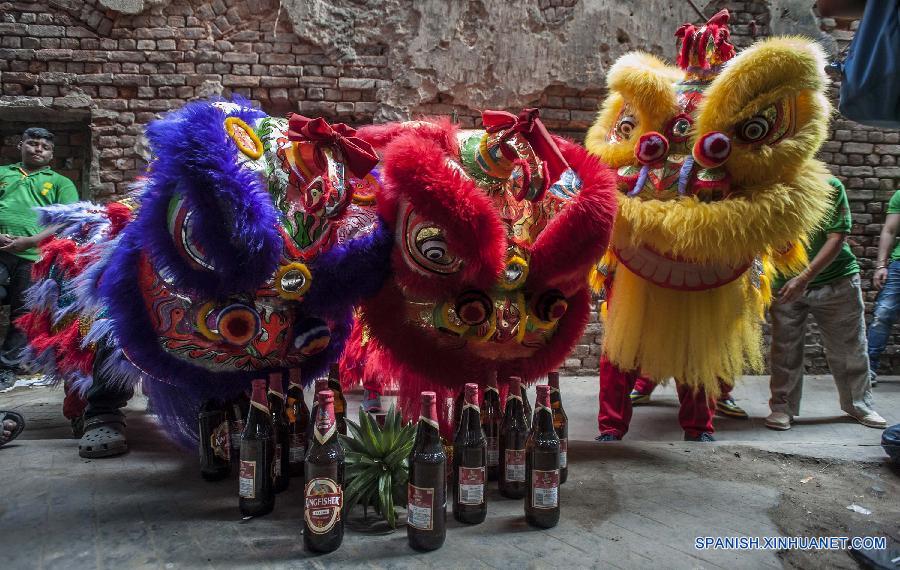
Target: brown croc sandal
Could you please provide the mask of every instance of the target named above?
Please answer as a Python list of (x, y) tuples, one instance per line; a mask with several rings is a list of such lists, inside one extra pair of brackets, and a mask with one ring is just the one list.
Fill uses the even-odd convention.
[(124, 416), (117, 414), (104, 414), (88, 418), (84, 421), (84, 433), (79, 442), (79, 456), (90, 459), (116, 456), (128, 452), (128, 446), (125, 434), (125, 421)]
[[(7, 411), (0, 411), (0, 447), (12, 441), (21, 434), (25, 427), (25, 421), (22, 415), (15, 412)], [(15, 427), (10, 430), (10, 436), (4, 436), (2, 432), (7, 430), (4, 425), (7, 421), (11, 421), (15, 423)]]

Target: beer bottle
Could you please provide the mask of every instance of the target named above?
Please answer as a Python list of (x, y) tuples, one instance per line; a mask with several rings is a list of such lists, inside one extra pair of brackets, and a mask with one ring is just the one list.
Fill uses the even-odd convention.
[(289, 386), (287, 394), (286, 412), (288, 427), (289, 451), (289, 477), (302, 477), (304, 473), (303, 464), (306, 452), (306, 440), (307, 430), (310, 423), (310, 412), (306, 405), (303, 393), (299, 368), (291, 368), (288, 373)]
[(275, 441), (275, 451), (272, 474), (274, 491), (278, 493), (286, 490), (289, 484), (288, 466), (289, 462), (289, 435), (285, 412), (285, 398), (282, 381), (283, 381), (281, 372), (269, 373), (269, 384), (268, 401), (274, 429)]
[(346, 411), (347, 407), (345, 398), (343, 394), (340, 379), (339, 367), (336, 363), (331, 366), (328, 379), (328, 387), (334, 394), (334, 406), (337, 429), (340, 434), (347, 435), (346, 418)]
[(341, 516), (343, 504), (344, 454), (337, 435), (334, 407), (334, 395), (331, 390), (326, 389), (317, 393), (317, 405), (313, 431), (314, 435), (305, 459), (304, 514), (304, 543), (307, 550), (324, 553), (334, 551), (341, 545), (344, 532), (344, 522)]
[(568, 431), (568, 421), (566, 413), (562, 403), (559, 385), (559, 373), (554, 371), (548, 374), (548, 384), (550, 387), (550, 399), (553, 418), (553, 424), (560, 441), (560, 484), (566, 483), (568, 470), (567, 463)]
[(524, 497), (526, 492), (525, 461), (525, 445), (528, 435), (528, 429), (523, 407), (520, 377), (510, 377), (509, 382), (509, 390), (506, 402), (504, 417), (500, 433), (500, 468), (499, 489), (501, 494), (509, 498), (519, 499)]
[(266, 380), (257, 379), (252, 382), (253, 389), (250, 408), (241, 438), (239, 477), (239, 507), (243, 516), (260, 516), (270, 513), (274, 506), (274, 493), (272, 477), (272, 471), (274, 460), (274, 428), (266, 397)]
[(310, 421), (307, 426), (306, 439), (306, 447), (307, 453), (312, 444), (315, 424), (315, 418), (317, 417), (318, 399), (317, 395), (319, 392), (329, 390), (326, 378), (320, 378), (315, 381), (312, 403), (313, 401), (312, 408), (310, 417)]
[(486, 469), (486, 441), (481, 425), (478, 397), (478, 384), (470, 383), (465, 385), (465, 401), (462, 410), (460, 423), (455, 435), (453, 450), (453, 516), (459, 522), (475, 524), (485, 521), (487, 509), (485, 493)]
[(202, 478), (208, 481), (215, 481), (227, 477), (230, 471), (230, 429), (225, 407), (221, 401), (214, 399), (206, 401), (201, 407), (198, 418), (199, 426), (200, 471)]
[(526, 422), (529, 429), (531, 428), (532, 416), (532, 407), (529, 399), (527, 393), (527, 389), (524, 384), (520, 384), (520, 388)]
[(245, 392), (241, 391), (239, 395), (229, 401), (226, 411), (228, 416), (230, 431), (230, 439), (231, 449), (230, 458), (236, 469), (239, 465), (241, 439), (249, 409), (249, 400)]
[(552, 411), (550, 407), (550, 386), (539, 384), (532, 430), (530, 431), (526, 446), (526, 470), (528, 493), (525, 502), (525, 512), (526, 522), (539, 528), (551, 528), (558, 524), (560, 515), (559, 494), (560, 441), (553, 424)]
[(500, 430), (503, 418), (499, 392), (497, 385), (496, 377), (492, 376), (484, 390), (481, 406), (481, 421), (486, 440), (486, 463), (488, 480), (494, 481), (498, 479), (499, 469), (499, 440)]
[(407, 531), (409, 543), (412, 548), (423, 551), (434, 550), (442, 546), (446, 535), (446, 459), (439, 431), (435, 392), (422, 392), (421, 411), (414, 443), (409, 459), (409, 470), (407, 518)]
[(462, 412), (465, 402), (465, 387), (462, 387), (453, 402), (453, 422), (452, 426), (454, 435), (457, 432), (461, 421)]

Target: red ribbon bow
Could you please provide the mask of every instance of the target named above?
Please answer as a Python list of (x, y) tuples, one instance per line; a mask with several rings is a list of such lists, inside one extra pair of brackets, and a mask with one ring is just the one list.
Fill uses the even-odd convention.
[(360, 138), (356, 137), (356, 130), (342, 122), (331, 125), (321, 117), (313, 119), (297, 114), (292, 114), (289, 118), (288, 138), (292, 141), (308, 141), (316, 144), (315, 158), (316, 166), (323, 170), (327, 167), (327, 162), (321, 146), (331, 146), (336, 147), (340, 150), (349, 169), (358, 179), (367, 175), (378, 162), (378, 158), (371, 144)]
[[(521, 134), (540, 158), (547, 164), (550, 178), (548, 184), (556, 182), (569, 166), (555, 142), (539, 118), (539, 109), (533, 108), (525, 108), (517, 116), (504, 111), (498, 111), (486, 110), (482, 112), (482, 123), (488, 133), (495, 133), (501, 131), (507, 131), (500, 137), (503, 142), (515, 134)], [(505, 149), (501, 146), (501, 151), (505, 153)]]

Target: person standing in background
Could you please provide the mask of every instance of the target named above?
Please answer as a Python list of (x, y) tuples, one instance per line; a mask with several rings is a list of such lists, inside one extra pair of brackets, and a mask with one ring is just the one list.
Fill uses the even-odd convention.
[(868, 330), (868, 353), (870, 364), (870, 379), (873, 386), (877, 383), (877, 372), (881, 356), (885, 349), (900, 306), (900, 244), (895, 244), (900, 224), (900, 189), (893, 194), (888, 204), (887, 215), (879, 238), (878, 253), (873, 281), (873, 285), (879, 292), (875, 305), (873, 318)]

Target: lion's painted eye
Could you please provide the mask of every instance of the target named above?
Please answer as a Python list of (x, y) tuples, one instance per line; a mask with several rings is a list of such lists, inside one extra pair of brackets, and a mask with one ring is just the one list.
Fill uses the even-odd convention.
[(771, 127), (769, 122), (764, 116), (754, 116), (738, 126), (737, 132), (738, 136), (742, 141), (751, 143), (760, 141), (766, 137), (769, 132)]
[(625, 139), (629, 139), (636, 128), (637, 123), (636, 118), (630, 115), (626, 115), (620, 118), (616, 126), (616, 131), (619, 136)]
[(438, 263), (446, 263), (449, 258), (447, 245), (445, 239), (440, 234), (433, 237), (427, 238), (421, 241), (417, 240), (417, 247), (422, 255), (430, 261)]
[(423, 274), (451, 274), (459, 271), (463, 261), (453, 254), (447, 242), (443, 229), (433, 222), (420, 218), (412, 208), (407, 208), (404, 214), (404, 240), (406, 244), (404, 251), (407, 262), (412, 269)]
[(670, 131), (669, 135), (674, 142), (681, 142), (687, 139), (689, 133), (693, 125), (693, 120), (688, 114), (682, 114), (677, 116), (671, 121), (669, 129)]

